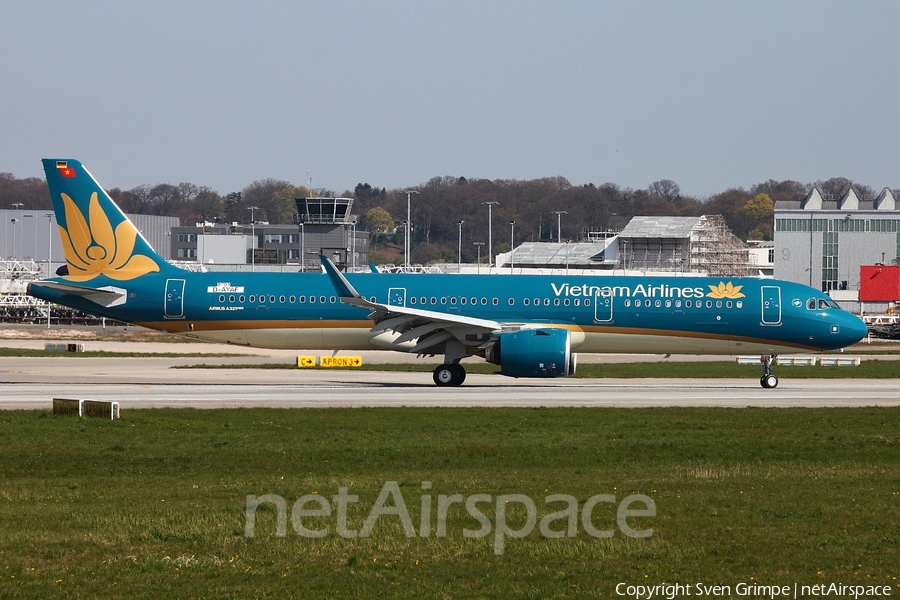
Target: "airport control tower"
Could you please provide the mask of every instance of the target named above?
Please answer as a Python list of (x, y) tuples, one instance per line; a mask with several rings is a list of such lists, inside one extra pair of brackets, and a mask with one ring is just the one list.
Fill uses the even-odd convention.
[(320, 270), (319, 253), (325, 254), (342, 270), (351, 270), (368, 263), (367, 248), (368, 237), (365, 232), (356, 231), (357, 217), (351, 214), (353, 198), (332, 198), (314, 197), (294, 199), (297, 205), (301, 239), (301, 270)]

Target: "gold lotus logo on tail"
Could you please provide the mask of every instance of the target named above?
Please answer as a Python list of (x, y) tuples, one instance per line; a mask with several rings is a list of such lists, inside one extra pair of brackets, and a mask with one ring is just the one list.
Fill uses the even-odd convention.
[(100, 205), (97, 193), (91, 195), (89, 206), (89, 221), (85, 220), (84, 216), (71, 198), (65, 193), (61, 194), (65, 211), (66, 228), (59, 226), (63, 246), (69, 270), (68, 279), (76, 281), (87, 281), (102, 274), (114, 280), (130, 280), (150, 272), (159, 272), (159, 267), (153, 259), (145, 255), (134, 253), (134, 247), (138, 232), (128, 220), (122, 221), (114, 229)]
[(707, 297), (718, 299), (734, 299), (743, 298), (746, 296), (741, 292), (742, 286), (735, 286), (730, 282), (726, 283), (720, 281), (718, 285), (709, 285), (710, 291), (707, 295)]

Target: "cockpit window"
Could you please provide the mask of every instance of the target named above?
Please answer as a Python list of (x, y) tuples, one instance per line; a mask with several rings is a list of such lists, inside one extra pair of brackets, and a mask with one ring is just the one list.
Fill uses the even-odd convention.
[(810, 310), (815, 310), (816, 308), (816, 298), (812, 298), (807, 301), (807, 309)]

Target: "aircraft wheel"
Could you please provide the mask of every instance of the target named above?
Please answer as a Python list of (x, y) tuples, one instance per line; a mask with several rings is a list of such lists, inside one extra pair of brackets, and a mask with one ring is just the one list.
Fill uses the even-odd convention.
[(760, 379), (760, 383), (763, 388), (769, 389), (776, 388), (778, 384), (778, 379), (776, 376), (769, 374), (770, 375), (765, 375)]
[(465, 381), (466, 377), (466, 372), (463, 366), (457, 363), (455, 363), (450, 365), (454, 372), (454, 381), (449, 385), (456, 386), (460, 386)]
[(433, 375), (433, 379), (435, 384), (440, 387), (452, 386), (459, 378), (454, 367), (458, 365), (448, 364), (442, 364), (435, 368)]

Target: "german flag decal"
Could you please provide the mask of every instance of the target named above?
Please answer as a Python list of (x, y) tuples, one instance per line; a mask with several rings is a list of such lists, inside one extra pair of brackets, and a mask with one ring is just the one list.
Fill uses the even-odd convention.
[(76, 177), (74, 169), (68, 167), (66, 161), (57, 161), (56, 165), (58, 170), (61, 177), (68, 178), (72, 178)]

